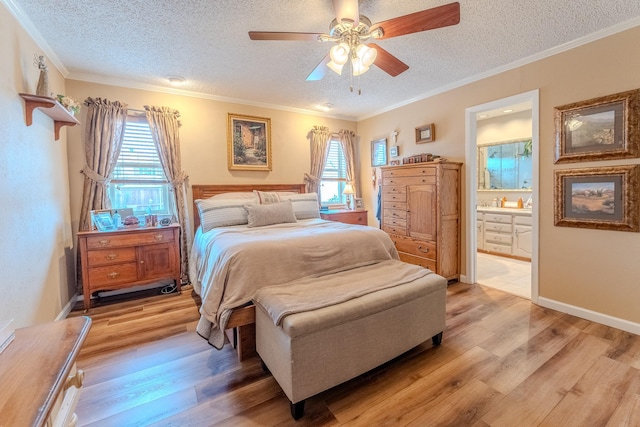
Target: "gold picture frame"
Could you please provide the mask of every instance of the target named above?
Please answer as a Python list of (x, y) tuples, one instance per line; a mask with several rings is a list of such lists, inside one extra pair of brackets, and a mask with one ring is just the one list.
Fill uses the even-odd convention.
[(228, 113), (227, 143), (228, 153), (228, 170), (235, 170), (262, 171), (272, 171), (272, 166), (271, 153), (272, 149), (271, 142), (271, 122), (269, 118), (250, 116)]
[(554, 225), (559, 226), (635, 232), (640, 231), (640, 214), (638, 210), (638, 185), (640, 174), (640, 165), (625, 165), (620, 166), (559, 170), (554, 171), (554, 191), (555, 195), (554, 212)]
[(633, 90), (591, 99), (561, 106), (554, 109), (555, 136), (555, 163), (563, 163), (583, 161), (594, 161), (638, 157), (639, 153), (640, 131), (639, 127), (640, 99), (640, 90)]
[(416, 127), (415, 129), (416, 143), (418, 144), (431, 142), (435, 141), (435, 125), (432, 123), (420, 127)]

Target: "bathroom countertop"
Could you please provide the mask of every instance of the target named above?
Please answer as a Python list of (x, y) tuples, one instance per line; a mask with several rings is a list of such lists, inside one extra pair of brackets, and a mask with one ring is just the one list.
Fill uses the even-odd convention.
[(531, 215), (531, 208), (513, 208), (491, 207), (486, 207), (478, 206), (476, 210), (480, 212), (503, 213), (516, 214), (527, 215)]

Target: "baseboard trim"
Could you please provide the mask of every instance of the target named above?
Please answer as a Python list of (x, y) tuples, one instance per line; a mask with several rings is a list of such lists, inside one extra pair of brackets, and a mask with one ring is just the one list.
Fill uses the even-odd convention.
[(640, 324), (611, 316), (583, 308), (542, 297), (538, 297), (538, 305), (588, 320), (638, 335), (640, 335)]
[(62, 310), (55, 319), (55, 321), (58, 321), (67, 318), (70, 312), (71, 312), (77, 301), (77, 300), (82, 297), (76, 293), (70, 299), (68, 303), (64, 306)]

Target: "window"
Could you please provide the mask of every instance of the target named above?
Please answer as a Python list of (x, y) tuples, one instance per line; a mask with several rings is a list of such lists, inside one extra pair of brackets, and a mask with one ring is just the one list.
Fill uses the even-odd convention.
[(322, 174), (320, 186), (321, 205), (338, 204), (342, 204), (346, 203), (346, 197), (342, 194), (346, 181), (346, 160), (340, 143), (337, 139), (332, 139), (329, 144), (327, 160)]
[(109, 194), (113, 209), (132, 209), (134, 215), (139, 216), (151, 213), (158, 215), (170, 215), (174, 214), (173, 199), (169, 197), (170, 193), (169, 184), (162, 168), (156, 147), (153, 141), (149, 125), (146, 119), (136, 116), (129, 116), (126, 123), (122, 147), (109, 186)]

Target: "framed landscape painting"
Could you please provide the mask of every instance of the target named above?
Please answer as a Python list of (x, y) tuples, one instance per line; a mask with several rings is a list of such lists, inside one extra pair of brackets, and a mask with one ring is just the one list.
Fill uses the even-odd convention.
[(639, 89), (574, 103), (555, 108), (555, 163), (616, 159), (623, 158), (638, 157), (639, 141), (639, 121), (640, 103)]
[(554, 221), (555, 225), (560, 226), (625, 231), (640, 231), (640, 225), (638, 207), (638, 179), (640, 172), (640, 165), (629, 165), (598, 168), (592, 168), (561, 170), (555, 170), (554, 184), (555, 190)]
[(229, 170), (243, 170), (270, 171), (272, 168), (271, 157), (271, 124), (269, 118), (265, 118), (241, 115), (229, 113), (228, 116), (227, 142), (228, 154), (228, 166)]

